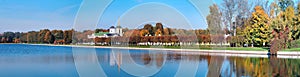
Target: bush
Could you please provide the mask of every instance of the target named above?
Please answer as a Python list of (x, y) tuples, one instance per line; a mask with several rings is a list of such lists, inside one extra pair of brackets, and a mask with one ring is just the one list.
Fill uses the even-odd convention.
[(295, 40), (291, 42), (291, 48), (300, 48), (300, 40)]

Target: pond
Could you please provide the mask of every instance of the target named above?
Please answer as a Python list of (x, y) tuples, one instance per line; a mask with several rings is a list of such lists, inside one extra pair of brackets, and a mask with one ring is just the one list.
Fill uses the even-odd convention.
[(80, 77), (97, 77), (101, 76), (114, 77), (127, 77), (142, 76), (165, 77), (175, 76), (180, 77), (188, 77), (195, 76), (200, 77), (207, 76), (211, 77), (222, 76), (228, 77), (253, 76), (291, 76), (293, 77), (300, 76), (300, 59), (278, 58), (275, 56), (265, 57), (247, 57), (225, 56), (219, 56), (207, 54), (195, 54), (195, 52), (175, 51), (144, 50), (132, 49), (100, 48), (91, 48), (59, 46), (26, 45), (22, 44), (0, 44), (0, 77)]

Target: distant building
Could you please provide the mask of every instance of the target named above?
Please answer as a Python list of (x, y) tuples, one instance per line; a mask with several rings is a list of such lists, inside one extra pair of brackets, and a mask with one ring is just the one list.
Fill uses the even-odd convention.
[(91, 35), (88, 35), (88, 38), (94, 38), (98, 37), (99, 38), (108, 37), (112, 37), (123, 36), (122, 26), (121, 28), (121, 26), (117, 26), (117, 27), (112, 26), (109, 28), (109, 32), (101, 32), (95, 33)]

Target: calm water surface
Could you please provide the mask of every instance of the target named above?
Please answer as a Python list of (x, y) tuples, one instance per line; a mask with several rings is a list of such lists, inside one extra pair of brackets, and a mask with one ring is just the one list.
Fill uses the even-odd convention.
[(165, 77), (182, 76), (195, 76), (199, 77), (208, 76), (212, 77), (219, 76), (233, 77), (246, 76), (290, 76), (294, 77), (296, 76), (300, 76), (300, 59), (282, 59), (274, 57), (264, 58), (236, 57), (221, 56), (201, 55), (169, 51), (159, 51), (137, 50), (112, 49), (106, 48), (92, 49), (94, 48), (75, 48), (69, 47), (47, 46), (30, 45), (12, 44), (0, 44), (0, 77), (73, 77), (86, 76), (94, 74), (98, 74), (96, 76), (99, 74), (105, 75), (109, 77), (120, 77), (143, 76)]

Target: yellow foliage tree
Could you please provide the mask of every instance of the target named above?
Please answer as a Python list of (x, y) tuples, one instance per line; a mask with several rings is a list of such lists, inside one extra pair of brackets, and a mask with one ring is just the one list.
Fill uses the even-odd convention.
[(253, 12), (251, 17), (250, 20), (250, 24), (246, 27), (245, 32), (246, 37), (247, 39), (246, 38), (247, 43), (251, 43), (253, 47), (253, 44), (261, 46), (265, 45), (270, 42), (271, 27), (269, 25), (269, 21), (270, 19), (268, 15), (263, 9), (261, 6), (257, 6), (254, 8), (255, 12)]

